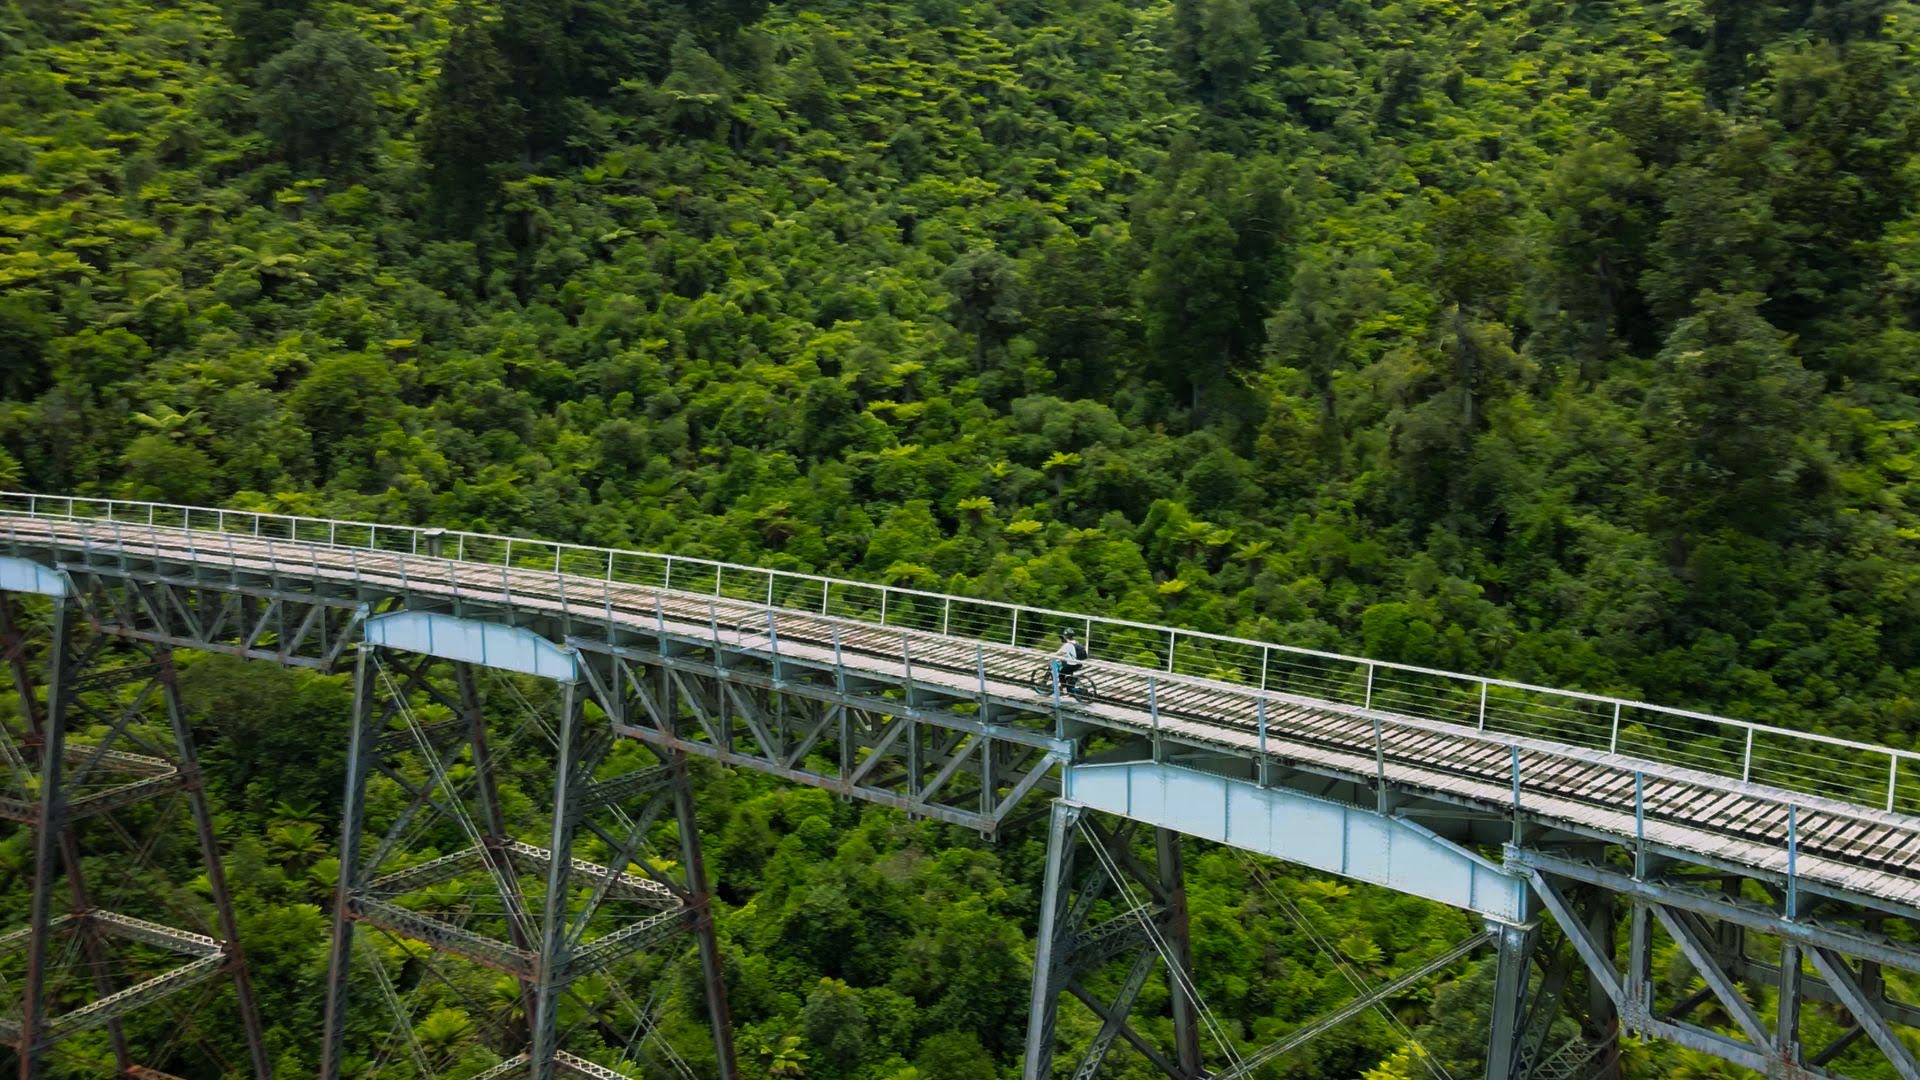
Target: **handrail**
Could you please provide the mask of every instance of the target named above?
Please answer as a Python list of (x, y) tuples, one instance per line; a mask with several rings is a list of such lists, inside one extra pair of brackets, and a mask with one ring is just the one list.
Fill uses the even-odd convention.
[[(688, 556), (608, 548), (498, 534), (131, 500), (0, 492), (0, 513), (80, 521), (110, 521), (202, 532), (294, 540), (331, 547), (419, 554), (426, 550), (460, 562), (573, 573), (589, 568), (608, 580), (690, 592), (689, 579), (714, 597), (750, 598), (730, 585), (729, 575), (752, 585), (752, 597), (773, 608), (795, 609), (794, 599), (806, 599), (806, 609), (872, 624), (1020, 645), (1069, 626), (1117, 651), (1128, 663), (1441, 722), (1467, 725), (1492, 734), (1550, 738), (1569, 745), (1662, 760), (1700, 771), (1815, 795), (1845, 789), (1849, 801), (1920, 814), (1920, 752), (1616, 697), (1129, 620)], [(634, 575), (636, 565), (654, 574)]]

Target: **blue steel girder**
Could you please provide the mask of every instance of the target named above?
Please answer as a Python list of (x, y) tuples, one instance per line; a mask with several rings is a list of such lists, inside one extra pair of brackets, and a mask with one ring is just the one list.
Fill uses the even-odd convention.
[(1366, 808), (1163, 763), (1146, 761), (1070, 766), (1064, 775), (1063, 798), (1072, 803), (1331, 873), (1435, 900), (1503, 923), (1520, 924), (1530, 921), (1526, 879), (1406, 818)]
[(579, 661), (570, 647), (556, 644), (528, 628), (428, 611), (403, 610), (366, 618), (362, 633), (367, 644), (562, 682), (574, 682), (580, 677)]
[(74, 592), (71, 580), (65, 573), (30, 559), (17, 556), (0, 555), (0, 591), (29, 593), (51, 597), (68, 597)]

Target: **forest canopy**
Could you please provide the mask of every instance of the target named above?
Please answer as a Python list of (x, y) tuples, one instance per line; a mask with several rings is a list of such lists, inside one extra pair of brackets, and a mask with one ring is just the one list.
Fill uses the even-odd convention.
[[(470, 527), (862, 577), (1575, 687), (1912, 748), (1920, 721), (1920, 158), (1920, 4), (1904, 0), (353, 0), (0, 0), (0, 487)], [(1027, 837), (996, 847), (805, 792), (706, 776), (741, 1028), (763, 1075), (934, 1080), (1009, 1076), (1023, 1022), (1036, 859)], [(235, 755), (217, 781), (252, 927), (303, 961), (298, 926), (318, 923), (340, 750), (321, 732), (296, 751), (334, 768), (298, 794), (272, 790), (273, 763)], [(1201, 990), (1248, 1036), (1315, 1015), (1342, 983), (1274, 923), (1241, 864), (1219, 851), (1195, 861), (1195, 936), (1216, 935)], [(1378, 969), (1456, 934), (1459, 922), (1381, 894), (1287, 878)], [(209, 661), (189, 683), (223, 738), (269, 689), (289, 717), (342, 722), (334, 685)], [(1393, 1030), (1369, 1020), (1274, 1067), (1273, 1077), (1413, 1076)], [(1439, 1038), (1475, 1006), (1475, 974), (1410, 1010), (1459, 1066), (1480, 1051)], [(274, 1038), (290, 1076), (311, 1072), (312, 996), (285, 989)], [(698, 1047), (698, 996), (681, 987), (669, 1009), (680, 1041)], [(451, 1020), (447, 1076), (473, 1043)]]

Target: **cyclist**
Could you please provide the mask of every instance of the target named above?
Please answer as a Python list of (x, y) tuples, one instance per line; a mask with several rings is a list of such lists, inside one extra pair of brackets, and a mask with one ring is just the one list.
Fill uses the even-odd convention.
[(1077, 641), (1075, 632), (1068, 628), (1060, 632), (1061, 643), (1050, 665), (1058, 676), (1061, 688), (1070, 693), (1078, 693), (1077, 675), (1088, 654), (1084, 646)]

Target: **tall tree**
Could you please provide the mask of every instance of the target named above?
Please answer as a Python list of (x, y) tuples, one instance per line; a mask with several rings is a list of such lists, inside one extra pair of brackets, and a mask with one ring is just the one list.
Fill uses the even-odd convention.
[(444, 223), (458, 232), (472, 230), (498, 191), (500, 165), (515, 158), (523, 150), (525, 109), (511, 97), (512, 78), (491, 30), (468, 12), (454, 31), (443, 54), (440, 73), (428, 95), (420, 139), (433, 199)]
[(989, 351), (1012, 334), (1021, 323), (1020, 282), (1012, 260), (993, 248), (976, 248), (957, 259), (942, 275), (940, 280), (950, 294), (950, 316), (956, 327), (975, 338), (975, 370), (984, 370)]
[(1819, 384), (1790, 351), (1787, 337), (1760, 315), (1758, 294), (1725, 295), (1709, 291), (1696, 298), (1694, 314), (1679, 322), (1659, 358), (1664, 368), (1657, 391), (1648, 400), (1653, 443), (1652, 475), (1666, 507), (1662, 516), (1684, 549), (1687, 538), (1707, 529), (1728, 526), (1760, 536), (1785, 531), (1807, 506), (1796, 497), (1816, 493), (1823, 482), (1811, 444)]
[(1143, 204), (1136, 228), (1147, 246), (1146, 266), (1140, 282), (1148, 343), (1164, 385), (1187, 400), (1197, 419), (1228, 399), (1234, 374), (1257, 358), (1264, 336), (1264, 323), (1280, 253), (1290, 228), (1290, 210), (1284, 188), (1268, 162), (1242, 167), (1226, 154), (1207, 154), (1183, 168), (1177, 162), (1159, 190)]
[(266, 62), (258, 71), (259, 91), (254, 101), (262, 132), (277, 144), (285, 158), (297, 168), (349, 174), (366, 160), (380, 132), (380, 118), (374, 92), (390, 81), (383, 68), (387, 58), (379, 49), (351, 32), (319, 30), (304, 22), (295, 29), (292, 45)]
[(292, 45), (297, 25), (313, 17), (314, 0), (230, 0), (226, 15), (233, 37), (227, 49), (226, 59), (229, 70), (243, 78), (268, 59)]

